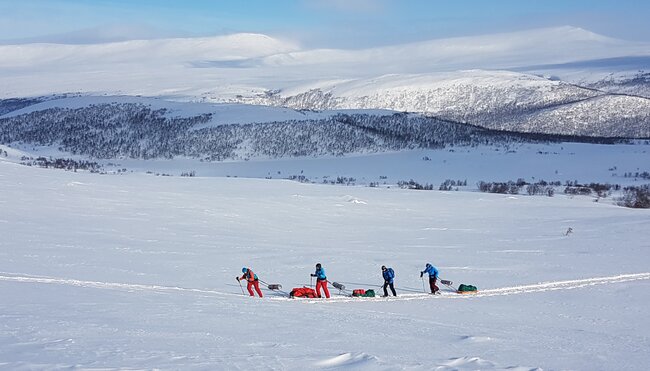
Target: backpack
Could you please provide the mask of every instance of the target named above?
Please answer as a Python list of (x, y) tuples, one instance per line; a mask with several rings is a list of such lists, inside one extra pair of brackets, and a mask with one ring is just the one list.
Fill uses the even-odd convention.
[(315, 290), (311, 288), (306, 287), (303, 287), (299, 288), (294, 288), (290, 293), (290, 297), (292, 298), (296, 297), (307, 298), (316, 298), (317, 296)]
[(363, 293), (362, 297), (375, 297), (375, 293), (373, 289), (368, 289), (370, 290), (366, 290), (364, 294)]

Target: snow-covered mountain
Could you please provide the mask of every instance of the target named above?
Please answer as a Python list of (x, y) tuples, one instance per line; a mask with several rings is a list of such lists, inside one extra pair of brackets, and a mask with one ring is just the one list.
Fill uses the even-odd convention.
[(389, 74), (423, 74), (471, 69), (505, 70), (537, 68), (611, 58), (630, 57), (647, 57), (650, 53), (649, 44), (611, 39), (579, 28), (561, 27), (503, 34), (454, 38), (359, 50), (314, 50), (304, 49), (294, 43), (259, 34), (239, 34), (209, 38), (144, 40), (88, 45), (41, 44), (0, 45), (0, 83), (8, 88), (0, 93), (5, 97), (44, 95), (54, 92), (100, 92), (151, 95), (177, 95), (189, 98), (210, 94), (219, 99), (238, 94), (247, 95), (254, 89), (271, 90), (284, 89), (320, 81), (350, 79), (366, 79)]
[(579, 61), (626, 56), (648, 55), (648, 44), (618, 40), (593, 33), (583, 29), (572, 27), (557, 27), (499, 34), (465, 37), (458, 37), (359, 50), (337, 50), (329, 49), (297, 51), (264, 57), (263, 62), (268, 65), (281, 66), (325, 65), (329, 68), (357, 65), (364, 65), (375, 73), (419, 73), (473, 68), (494, 69), (509, 69), (526, 66), (566, 63)]
[(225, 63), (263, 57), (280, 53), (287, 53), (298, 49), (293, 44), (260, 34), (235, 34), (225, 36), (194, 38), (139, 40), (117, 42), (102, 44), (78, 44), (70, 45), (62, 44), (40, 43), (17, 45), (0, 45), (0, 68), (29, 68), (46, 66), (58, 69), (73, 68), (83, 66), (90, 68), (97, 66), (107, 66), (119, 64), (146, 64), (152, 67), (161, 65), (168, 66), (205, 60), (217, 61)]
[(34, 44), (0, 46), (0, 85), (6, 87), (0, 93), (5, 98), (31, 97), (70, 92), (98, 95), (141, 95), (179, 101), (260, 104), (312, 110), (348, 109), (384, 109), (419, 113), (494, 129), (574, 135), (642, 137), (650, 136), (649, 80), (646, 73), (650, 66), (650, 44), (617, 40), (571, 26), (502, 34), (454, 38), (358, 50), (308, 50), (291, 42), (255, 34), (241, 34), (209, 38), (145, 40), (89, 45)]
[[(623, 94), (620, 88), (616, 94), (527, 74), (501, 71), (462, 71), (460, 72), (423, 75), (388, 75), (373, 79), (353, 80), (323, 84), (316, 88), (312, 87), (305, 88), (306, 92), (290, 95), (296, 91), (286, 92), (287, 98), (280, 94), (260, 98), (259, 103), (267, 102), (299, 109), (340, 109), (385, 108), (398, 111), (417, 112), (494, 129), (526, 132), (549, 133), (571, 135), (636, 137), (648, 137), (650, 133), (650, 98)], [(614, 85), (608, 84), (609, 90), (615, 90)]]

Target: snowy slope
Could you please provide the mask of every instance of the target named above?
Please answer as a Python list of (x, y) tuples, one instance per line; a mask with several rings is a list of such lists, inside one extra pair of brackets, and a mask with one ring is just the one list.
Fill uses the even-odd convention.
[[(432, 82), (432, 89), (425, 96), (418, 96), (389, 75), (368, 84), (377, 89), (386, 89), (376, 98), (388, 106), (400, 111), (423, 110), (449, 121), (415, 115), (405, 115), (383, 109), (351, 109), (354, 104), (363, 105), (366, 101), (349, 99), (343, 101), (329, 97), (324, 111), (300, 110), (273, 106), (176, 102), (158, 98), (123, 96), (77, 96), (19, 101), (0, 101), (0, 109), (6, 108), (11, 111), (0, 117), (0, 140), (6, 144), (30, 146), (50, 146), (68, 152), (106, 159), (191, 157), (211, 161), (297, 157), (337, 156), (398, 151), (404, 149), (482, 145), (486, 144), (510, 146), (518, 142), (555, 141), (559, 139), (546, 136), (527, 137), (483, 130), (461, 122), (480, 123), (492, 129), (590, 136), (650, 138), (650, 100), (639, 97), (597, 94), (590, 90), (537, 78), (527, 78), (515, 73), (487, 73), (472, 71), (472, 78), (464, 78), (464, 73), (447, 74), (458, 90), (449, 90)], [(283, 104), (304, 108), (324, 95), (313, 92), (298, 99), (289, 99)], [(357, 81), (333, 85), (340, 94), (356, 94), (367, 87)], [(453, 105), (455, 94), (463, 94), (468, 98), (461, 104)], [(510, 79), (503, 85), (494, 84), (495, 79)], [(420, 101), (422, 105), (407, 107), (412, 100)], [(567, 137), (563, 140), (581, 141), (585, 139)], [(421, 75), (409, 82), (414, 84), (421, 80)], [(506, 86), (520, 86), (513, 90)]]
[[(506, 196), (464, 192), (422, 192), (361, 187), (316, 186), (276, 180), (161, 177), (138, 175), (108, 176), (31, 168), (0, 161), (0, 255), (0, 368), (15, 370), (40, 369), (380, 369), (498, 370), (527, 369), (612, 369), (643, 370), (650, 361), (646, 336), (650, 328), (645, 320), (649, 296), (647, 210), (629, 210), (586, 198)], [(243, 297), (235, 278), (242, 266), (250, 266), (265, 282), (282, 284), (284, 289), (308, 284), (315, 262), (322, 262), (330, 280), (345, 283), (348, 288), (370, 288), (381, 283), (379, 266), (386, 264), (396, 269), (397, 299), (352, 300), (334, 293), (334, 300), (289, 300), (266, 289), (264, 300)], [(419, 272), (427, 261), (437, 265), (443, 278), (479, 286), (480, 296), (459, 297), (447, 292), (435, 297), (423, 294)], [(563, 235), (569, 226), (573, 234)]]
[(206, 114), (211, 115), (211, 120), (207, 123), (194, 129), (230, 124), (241, 124), (326, 118), (341, 113), (353, 114), (357, 113), (375, 115), (389, 115), (395, 112), (388, 110), (375, 109), (355, 110), (351, 109), (331, 110), (324, 112), (319, 112), (306, 110), (300, 111), (291, 108), (244, 104), (231, 104), (183, 102), (157, 98), (136, 96), (103, 96), (82, 95), (48, 100), (41, 102), (35, 101), (23, 108), (12, 110), (5, 114), (0, 116), (0, 118), (8, 118), (51, 109), (63, 109), (74, 110), (98, 105), (135, 104), (144, 106), (152, 110), (165, 110), (166, 117), (180, 117), (187, 118)]
[(301, 109), (339, 109), (386, 108), (398, 111), (417, 112), (494, 129), (527, 132), (538, 132), (575, 135), (648, 137), (650, 133), (650, 98), (609, 93), (595, 89), (601, 88), (617, 93), (629, 91), (638, 92), (639, 87), (646, 86), (644, 81), (639, 81), (633, 86), (626, 80), (602, 82), (598, 85), (591, 83), (589, 88), (533, 75), (506, 71), (473, 70), (421, 75), (387, 75), (376, 78), (330, 82), (294, 88), (280, 93), (277, 101), (261, 99), (259, 103), (279, 104)]

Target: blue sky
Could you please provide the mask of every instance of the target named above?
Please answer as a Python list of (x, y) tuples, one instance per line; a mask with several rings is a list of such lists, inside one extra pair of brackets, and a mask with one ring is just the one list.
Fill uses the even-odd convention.
[(204, 36), (243, 32), (256, 32), (293, 39), (305, 46), (355, 48), (383, 45), (445, 37), (471, 35), (566, 25), (576, 26), (609, 36), (632, 40), (650, 41), (650, 27), (646, 18), (650, 12), (650, 0), (449, 0), (445, 1), (433, 0), (186, 0), (0, 0), (0, 43), (43, 41), (77, 43), (145, 38)]

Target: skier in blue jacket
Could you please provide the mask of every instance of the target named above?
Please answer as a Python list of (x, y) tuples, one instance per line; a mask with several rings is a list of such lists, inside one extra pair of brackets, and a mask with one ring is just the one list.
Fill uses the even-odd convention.
[(321, 299), (321, 295), (320, 291), (322, 287), (326, 298), (330, 298), (330, 294), (327, 285), (328, 281), (324, 269), (320, 263), (317, 263), (315, 273), (311, 274), (312, 277), (316, 277), (317, 282), (316, 285), (316, 289), (317, 297)]
[(384, 293), (383, 297), (387, 297), (388, 296), (387, 287), (391, 287), (390, 288), (392, 292), (393, 296), (396, 296), (396, 292), (394, 286), (394, 282), (395, 274), (393, 269), (391, 268), (387, 268), (386, 266), (382, 266), (381, 268), (384, 281), (383, 289)]
[(423, 277), (423, 274), (426, 273), (429, 275), (429, 281), (431, 292), (432, 294), (436, 294), (439, 290), (439, 289), (436, 285), (436, 280), (437, 282), (439, 272), (438, 269), (429, 263), (427, 263), (425, 267), (425, 270), (420, 272), (420, 277)]

